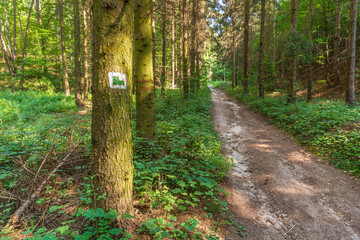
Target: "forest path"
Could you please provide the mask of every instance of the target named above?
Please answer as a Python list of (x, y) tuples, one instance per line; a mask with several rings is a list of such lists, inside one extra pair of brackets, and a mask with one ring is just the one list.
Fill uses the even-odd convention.
[[(220, 134), (224, 154), (233, 158), (235, 165), (223, 187), (231, 193), (227, 200), (234, 215), (233, 220), (246, 227), (248, 234), (248, 239), (264, 240), (271, 239), (279, 240), (284, 239), (318, 240), (360, 239), (360, 185), (358, 180), (339, 170), (323, 162), (318, 158), (309, 153), (305, 148), (296, 143), (293, 139), (271, 125), (261, 116), (250, 111), (244, 106), (218, 89), (212, 89), (212, 112), (213, 122)], [(230, 227), (223, 232), (223, 239), (232, 240), (241, 239), (234, 228)]]

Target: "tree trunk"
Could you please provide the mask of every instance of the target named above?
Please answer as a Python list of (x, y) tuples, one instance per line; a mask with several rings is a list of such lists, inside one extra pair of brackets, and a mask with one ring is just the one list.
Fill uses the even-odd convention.
[(60, 32), (61, 38), (61, 42), (62, 62), (62, 66), (63, 70), (62, 71), (63, 85), (63, 89), (66, 96), (70, 96), (70, 90), (68, 78), (67, 67), (66, 51), (65, 42), (64, 26), (63, 11), (63, 0), (58, 0), (59, 14)]
[(264, 42), (265, 22), (265, 14), (266, 14), (265, 10), (266, 4), (266, 0), (262, 0), (261, 3), (261, 17), (260, 36), (259, 56), (259, 96), (260, 98), (264, 98), (264, 88), (263, 84), (264, 80)]
[[(45, 49), (46, 50), (45, 42), (46, 42), (45, 38), (44, 38), (42, 33), (40, 33), (40, 37), (41, 53), (41, 57), (43, 60), (43, 69), (45, 74), (48, 70), (47, 65)], [(42, 23), (41, 8), (41, 2), (40, 0), (36, 0), (35, 11), (36, 9), (37, 21), (39, 29), (43, 28), (42, 27)]]
[(74, 62), (76, 89), (75, 95), (76, 105), (80, 108), (84, 107), (84, 104), (82, 100), (83, 85), (83, 81), (81, 67), (81, 59), (80, 61), (81, 53), (81, 49), (80, 28), (80, 17), (79, 0), (73, 0), (74, 22)]
[[(325, 70), (325, 79), (328, 86), (330, 86), (329, 73), (329, 40), (328, 21), (328, 16), (327, 12), (328, 12), (325, 0), (322, 1), (323, 5), (324, 24), (324, 30), (326, 39), (325, 44), (324, 64)], [(327, 3), (329, 2), (327, 1), (326, 1)]]
[(197, 29), (196, 23), (197, 19), (196, 18), (196, 12), (198, 11), (197, 0), (193, 0), (195, 1), (192, 1), (192, 7), (191, 26), (191, 30), (190, 49), (190, 91), (193, 93), (195, 93), (196, 65), (195, 67), (196, 61), (196, 40), (197, 34), (196, 27)]
[(32, 10), (34, 3), (35, 0), (32, 0), (28, 15), (27, 21), (27, 25), (25, 35), (23, 51), (22, 58), (21, 72), (20, 89), (23, 90), (24, 90), (23, 84), (24, 82), (25, 61), (27, 50), (27, 44), (29, 29), (30, 23), (30, 19), (32, 11)]
[(134, 80), (136, 83), (136, 124), (137, 136), (151, 141), (156, 140), (156, 130), (155, 107), (154, 88), (152, 59), (152, 41), (151, 0), (141, 0), (136, 4), (135, 17), (135, 61), (134, 59), (135, 67)]
[(13, 67), (14, 73), (16, 76), (17, 72), (17, 28), (16, 19), (17, 15), (16, 0), (13, 0), (14, 15), (13, 32), (14, 30), (13, 42), (14, 40), (13, 48), (14, 46)]
[(161, 95), (163, 95), (165, 94), (166, 76), (166, 64), (167, 66), (166, 59), (166, 47), (167, 42), (166, 35), (166, 10), (167, 12), (166, 5), (166, 0), (163, 0), (163, 6), (162, 25), (162, 59), (161, 78)]
[(183, 54), (183, 77), (182, 84), (183, 82), (183, 90), (185, 98), (187, 96), (189, 91), (188, 76), (188, 66), (187, 47), (187, 9), (186, 4), (187, 6), (187, 0), (183, 0), (182, 3), (183, 3), (183, 7), (182, 11), (183, 16), (182, 20), (183, 20), (182, 24), (183, 24), (182, 36)]
[(155, 11), (155, 0), (152, 0), (151, 5), (152, 24), (152, 44), (153, 44), (152, 48), (152, 52), (153, 70), (154, 89), (155, 99), (156, 97), (156, 70), (155, 66), (156, 62), (156, 28)]
[(89, 0), (83, 0), (83, 26), (83, 71), (84, 91), (84, 100), (85, 102), (88, 101), (89, 84), (88, 69), (88, 28), (87, 15), (89, 8)]
[[(313, 72), (312, 63), (312, 55), (313, 51), (311, 49), (311, 58), (309, 66), (308, 86), (307, 102), (312, 100), (312, 89), (313, 77), (312, 70)], [(309, 5), (309, 39), (312, 45), (313, 43), (313, 38), (312, 34), (313, 26), (313, 15), (314, 9), (313, 0), (310, 0)]]
[(356, 28), (358, 0), (352, 0), (351, 2), (350, 11), (349, 32), (349, 39), (348, 60), (348, 79), (347, 86), (346, 101), (348, 105), (354, 105), (355, 103), (355, 71), (356, 49)]
[(3, 34), (3, 25), (1, 19), (0, 21), (0, 40), (3, 52), (5, 62), (6, 62), (8, 69), (10, 75), (12, 76), (14, 75), (14, 71), (11, 59), (10, 58), (9, 53), (7, 49), (7, 47)]
[[(93, 173), (96, 177), (95, 182), (99, 190), (99, 196), (106, 195), (106, 198), (96, 201), (96, 207), (102, 208), (106, 211), (110, 209), (114, 209), (120, 213), (133, 213), (132, 194), (134, 169), (132, 158), (132, 89), (133, 41), (134, 13), (133, 5), (127, 0), (110, 1), (98, 0), (93, 0), (93, 102), (92, 125), (92, 149)], [(126, 89), (110, 88), (109, 79), (109, 73), (114, 72), (125, 74), (127, 80)], [(115, 77), (110, 80), (120, 80)]]
[(336, 0), (336, 5), (335, 22), (335, 26), (334, 45), (334, 54), (335, 58), (334, 65), (334, 85), (336, 86), (340, 85), (340, 40), (341, 14), (341, 0)]
[(179, 80), (177, 81), (181, 81), (181, 85), (182, 83), (182, 47), (182, 11), (182, 3), (183, 2), (179, 1), (178, 12), (179, 12), (178, 19), (179, 23), (178, 40), (179, 38), (178, 45), (178, 78)]
[(8, 39), (9, 47), (9, 55), (12, 61), (14, 58), (13, 54), (14, 52), (12, 43), (12, 39), (11, 38), (9, 25), (7, 13), (7, 8), (3, 7), (4, 9), (5, 21), (6, 31), (8, 35)]
[[(290, 97), (289, 101), (294, 104), (296, 103), (296, 91), (297, 71), (297, 57), (295, 56), (292, 60), (292, 74), (290, 88)], [(295, 34), (297, 30), (297, 24), (298, 0), (292, 0), (291, 3), (291, 30), (292, 34)]]
[(250, 0), (244, 0), (244, 15), (245, 13), (244, 20), (244, 38), (243, 57), (243, 85), (244, 91), (247, 95), (249, 93), (248, 84), (248, 62), (249, 42), (249, 29), (250, 9)]
[(277, 72), (276, 61), (276, 36), (277, 38), (276, 31), (276, 1), (273, 1), (273, 20), (272, 18), (273, 31), (272, 56), (272, 77), (275, 82), (275, 89), (279, 88), (278, 71)]
[(175, 37), (175, 33), (176, 29), (175, 24), (175, 19), (176, 15), (175, 8), (173, 5), (172, 23), (172, 38), (171, 53), (172, 71), (172, 89), (176, 88), (175, 87), (175, 43), (176, 45)]

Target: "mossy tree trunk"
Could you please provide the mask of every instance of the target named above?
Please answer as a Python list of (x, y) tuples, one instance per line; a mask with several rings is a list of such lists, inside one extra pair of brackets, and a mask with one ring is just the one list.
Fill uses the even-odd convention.
[(155, 108), (155, 101), (153, 73), (153, 58), (152, 35), (151, 0), (139, 0), (136, 5), (134, 26), (135, 32), (135, 67), (134, 80), (136, 83), (136, 128), (138, 136), (145, 138), (145, 140), (156, 140), (156, 131)]
[[(93, 172), (96, 176), (96, 185), (98, 188), (98, 194), (102, 195), (106, 193), (106, 198), (97, 202), (97, 207), (101, 207), (106, 210), (115, 209), (120, 213), (133, 212), (132, 195), (134, 170), (132, 158), (132, 82), (133, 56), (133, 39), (134, 13), (133, 4), (126, 0), (93, 0), (93, 92), (92, 135), (92, 150)], [(115, 72), (125, 74), (127, 80), (126, 89), (111, 89), (108, 76), (109, 72)]]

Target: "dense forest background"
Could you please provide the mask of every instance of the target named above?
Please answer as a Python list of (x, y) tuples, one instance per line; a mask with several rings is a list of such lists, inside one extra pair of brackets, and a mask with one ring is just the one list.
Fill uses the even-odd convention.
[[(314, 91), (318, 94), (345, 98), (348, 76), (349, 40), (352, 5), (350, 1), (300, 1), (293, 15), (297, 15), (297, 31), (291, 31), (291, 20), (292, 12), (291, 1), (264, 1), (263, 11), (260, 1), (234, 1), (196, 1), (186, 6), (187, 15), (184, 23), (182, 11), (183, 5), (182, 1), (155, 1), (153, 8), (154, 60), (154, 73), (156, 84), (160, 86), (163, 78), (166, 87), (180, 86), (182, 78), (183, 34), (185, 28), (187, 53), (190, 76), (196, 71), (204, 74), (204, 79), (218, 80), (222, 79), (229, 80), (233, 78), (236, 85), (242, 85), (246, 79), (250, 85), (257, 85), (260, 73), (266, 91), (277, 89), (288, 90), (289, 80), (293, 76), (291, 66), (293, 59), (297, 58), (297, 74), (298, 82), (296, 88), (306, 95), (306, 90), (315, 85)], [(81, 91), (85, 100), (91, 85), (91, 66), (90, 1), (77, 2), (63, 1), (2, 1), (1, 34), (2, 50), (1, 54), (2, 88), (63, 91), (67, 94)], [(356, 35), (356, 47), (360, 38)], [(263, 64), (259, 64), (261, 54)]]

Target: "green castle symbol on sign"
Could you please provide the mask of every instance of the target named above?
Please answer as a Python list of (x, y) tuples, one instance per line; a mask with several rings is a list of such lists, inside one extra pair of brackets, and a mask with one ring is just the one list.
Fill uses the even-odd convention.
[(125, 84), (123, 80), (120, 80), (118, 76), (113, 76), (113, 85), (116, 86), (114, 85), (124, 86)]

